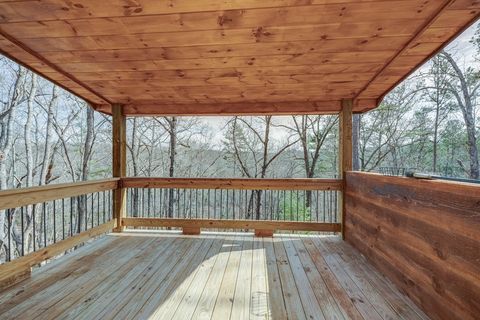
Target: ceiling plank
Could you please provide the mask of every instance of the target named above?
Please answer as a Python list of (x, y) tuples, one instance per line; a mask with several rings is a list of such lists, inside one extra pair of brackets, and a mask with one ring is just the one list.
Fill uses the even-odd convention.
[(109, 113), (109, 102), (128, 104), (132, 111), (156, 110), (152, 106), (184, 106), (189, 113), (195, 104), (221, 112), (226, 105), (257, 107), (264, 112), (286, 112), (288, 106), (295, 112), (295, 103), (302, 102), (302, 108), (311, 108), (312, 112), (320, 112), (346, 98), (355, 98), (354, 111), (359, 112), (376, 107), (383, 96), (396, 84), (476, 19), (480, 8), (479, 0), (262, 0), (208, 0), (196, 1), (102, 0), (69, 1), (59, 0), (0, 0), (0, 49), (6, 54), (94, 104), (98, 110)]
[[(100, 18), (50, 20), (42, 20), (40, 15), (34, 17), (38, 20), (12, 23), (0, 23), (6, 32), (14, 32), (18, 39), (27, 38), (43, 38), (46, 33), (50, 37), (98, 36), (154, 33), (208, 30), (221, 30), (264, 27), (315, 25), (360, 22), (371, 22), (374, 15), (375, 21), (408, 20), (416, 19), (421, 20), (427, 19), (431, 15), (434, 8), (416, 0), (396, 0), (398, 1), (358, 2), (282, 7), (226, 10), (202, 12), (165, 14), (159, 19), (157, 15), (146, 12), (142, 15), (126, 16), (111, 16)], [(392, 7), (397, 8), (397, 14), (392, 17)]]

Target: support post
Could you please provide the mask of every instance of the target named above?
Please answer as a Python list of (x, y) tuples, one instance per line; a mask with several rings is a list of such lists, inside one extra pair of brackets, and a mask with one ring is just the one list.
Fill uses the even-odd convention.
[(339, 137), (339, 171), (340, 177), (343, 181), (343, 185), (340, 205), (342, 232), (342, 238), (345, 239), (345, 218), (346, 212), (345, 208), (346, 172), (352, 170), (352, 165), (353, 161), (352, 156), (352, 119), (353, 99), (344, 99), (342, 102), (342, 109), (339, 115), (339, 128), (340, 132)]
[[(123, 113), (122, 105), (118, 104), (112, 104), (112, 143), (113, 147), (112, 154), (112, 171), (113, 177), (119, 177), (121, 178), (126, 176), (126, 118)], [(113, 193), (113, 214), (116, 221), (114, 232), (120, 232), (124, 229), (121, 224), (122, 218), (126, 217), (126, 192), (121, 183)]]

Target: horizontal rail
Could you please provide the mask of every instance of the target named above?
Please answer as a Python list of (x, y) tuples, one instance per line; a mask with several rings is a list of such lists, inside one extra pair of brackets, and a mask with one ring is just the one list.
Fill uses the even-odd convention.
[(25, 188), (13, 189), (0, 191), (0, 210), (25, 206), (54, 200), (77, 196), (85, 194), (110, 190), (117, 189), (120, 179), (118, 178), (112, 178), (108, 179), (87, 181), (72, 183), (66, 183)]
[(305, 231), (328, 232), (341, 232), (341, 225), (337, 223), (299, 222), (293, 221), (280, 221), (258, 220), (236, 220), (202, 219), (185, 219), (163, 218), (123, 218), (121, 222), (122, 226), (131, 227), (164, 227), (199, 228), (230, 229), (250, 229), (273, 230), (294, 230)]
[(113, 219), (105, 223), (71, 237), (52, 244), (40, 250), (36, 251), (7, 263), (0, 265), (0, 290), (10, 286), (30, 276), (31, 268), (36, 265), (44, 261), (52, 258), (90, 239), (108, 232), (114, 227), (116, 222)]
[(343, 187), (341, 179), (260, 179), (247, 179), (237, 178), (233, 179), (217, 178), (144, 178), (132, 177), (130, 178), (122, 178), (121, 185), (124, 188), (170, 188), (193, 189), (226, 189), (249, 190), (342, 190)]

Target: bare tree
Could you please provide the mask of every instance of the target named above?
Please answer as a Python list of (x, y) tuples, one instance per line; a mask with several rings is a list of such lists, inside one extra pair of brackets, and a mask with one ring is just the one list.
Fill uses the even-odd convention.
[[(21, 104), (25, 97), (25, 86), (24, 88), (27, 72), (23, 67), (17, 66), (14, 72), (15, 80), (9, 91), (8, 100), (2, 103), (2, 108), (0, 112), (0, 189), (3, 190), (8, 188), (7, 162), (9, 157), (11, 157), (14, 163), (14, 155), (10, 155), (14, 145), (13, 132), (13, 122), (16, 116), (18, 107)], [(7, 216), (5, 210), (0, 210), (0, 260), (4, 261), (8, 248), (5, 240), (7, 235), (8, 229), (6, 229)]]
[[(296, 143), (299, 139), (289, 137), (287, 141), (273, 150), (273, 142), (271, 136), (271, 130), (274, 125), (273, 123), (272, 116), (267, 116), (263, 117), (253, 117), (249, 118), (237, 117), (233, 117), (228, 123), (228, 134), (226, 143), (227, 152), (232, 155), (238, 164), (243, 175), (250, 178), (266, 178), (269, 166), (286, 150)], [(253, 211), (254, 197), (256, 198), (255, 217), (258, 221), (260, 219), (262, 190), (254, 190), (251, 194), (247, 211), (246, 218), (250, 217)]]
[[(298, 138), (302, 151), (301, 161), (302, 159), (306, 178), (311, 178), (315, 177), (321, 153), (320, 152), (325, 143), (327, 138), (338, 123), (338, 116), (313, 116), (303, 115), (301, 116), (292, 116), (293, 126), (286, 126), (289, 130), (293, 131)], [(310, 209), (312, 193), (309, 189), (306, 194), (306, 207)]]
[(446, 61), (440, 57), (436, 56), (432, 61), (432, 65), (429, 71), (428, 77), (432, 83), (432, 88), (426, 91), (429, 99), (434, 104), (433, 143), (433, 152), (432, 171), (437, 173), (438, 165), (438, 146), (440, 126), (443, 121), (448, 117), (448, 111), (450, 111), (450, 102), (451, 94), (448, 90), (449, 83), (448, 75), (446, 71), (447, 69)]
[(54, 132), (53, 128), (54, 112), (58, 98), (58, 87), (53, 84), (51, 97), (46, 109), (47, 116), (46, 133), (44, 146), (43, 159), (41, 162), (41, 167), (39, 181), (38, 185), (43, 185), (49, 183), (52, 177), (53, 159), (54, 155), (53, 136)]
[[(453, 69), (450, 80), (447, 83), (449, 90), (455, 98), (462, 113), (466, 128), (467, 136), (467, 142), (469, 158), (470, 162), (469, 173), (470, 178), (475, 179), (480, 179), (479, 160), (479, 156), (477, 142), (475, 122), (474, 101), (480, 86), (480, 80), (477, 73), (470, 68), (463, 72), (451, 54), (443, 50), (440, 54), (450, 65)], [(459, 159), (457, 160), (463, 167), (463, 162)]]

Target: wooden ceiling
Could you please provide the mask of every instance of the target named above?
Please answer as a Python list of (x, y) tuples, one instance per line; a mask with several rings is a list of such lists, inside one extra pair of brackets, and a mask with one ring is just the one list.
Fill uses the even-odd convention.
[(362, 112), (376, 107), (387, 92), (479, 17), (480, 0), (155, 0), (0, 0), (0, 50), (5, 54), (88, 101), (99, 111), (110, 113), (111, 103), (123, 104), (126, 115), (181, 114), (319, 114), (340, 111), (342, 99), (355, 99), (354, 111)]

